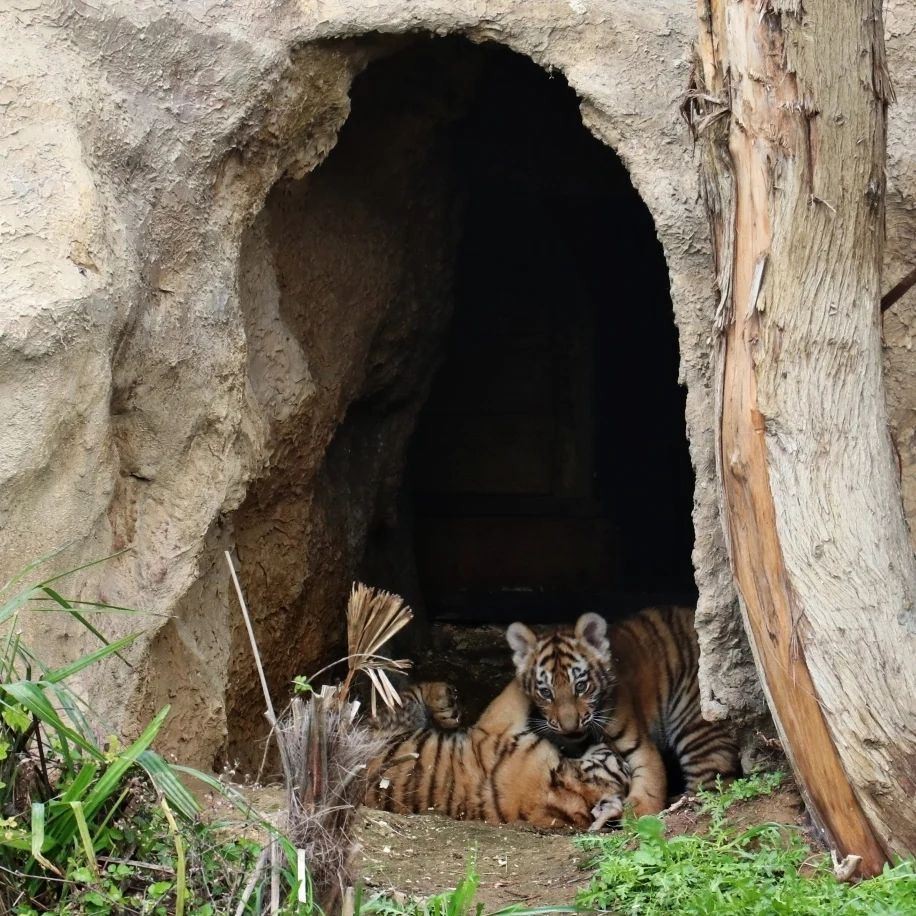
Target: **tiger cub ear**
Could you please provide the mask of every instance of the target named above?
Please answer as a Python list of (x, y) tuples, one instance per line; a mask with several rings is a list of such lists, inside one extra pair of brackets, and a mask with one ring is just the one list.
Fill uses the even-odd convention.
[(513, 652), (513, 662), (517, 669), (521, 669), (535, 649), (537, 642), (537, 638), (534, 632), (522, 623), (516, 622), (509, 626), (506, 633), (506, 639)]
[(595, 613), (586, 613), (577, 620), (575, 627), (575, 635), (596, 650), (600, 655), (605, 657), (609, 655), (610, 646), (607, 637), (607, 623), (602, 617)]

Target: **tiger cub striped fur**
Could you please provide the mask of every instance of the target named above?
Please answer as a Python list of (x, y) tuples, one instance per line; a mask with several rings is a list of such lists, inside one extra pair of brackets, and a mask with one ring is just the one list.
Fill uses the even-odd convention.
[(446, 731), (458, 728), (460, 724), (461, 712), (456, 689), (450, 684), (443, 682), (422, 682), (401, 687), (399, 694), (402, 705), (391, 708), (382, 708), (374, 722), (376, 729), (390, 733), (412, 732), (431, 727), (436, 727)]
[(632, 768), (632, 782), (627, 802), (638, 815), (656, 813), (666, 805), (668, 790), (665, 756), (679, 769), (687, 792), (709, 784), (717, 775), (732, 776), (739, 772), (737, 746), (724, 723), (706, 721), (701, 714), (698, 678), (699, 649), (694, 624), (694, 611), (688, 608), (648, 608), (608, 629), (604, 618), (592, 613), (581, 616), (572, 630), (561, 628), (539, 637), (521, 623), (512, 624), (506, 632), (517, 674), (516, 680), (530, 700), (534, 728), (558, 741), (600, 737), (612, 744)]
[(381, 722), (381, 729), (391, 737), (385, 755), (371, 768), (379, 777), (371, 779), (366, 805), (400, 813), (438, 812), (456, 819), (473, 819), (495, 824), (525, 822), (540, 827), (569, 826), (596, 829), (621, 815), (630, 780), (629, 767), (607, 744), (598, 743), (577, 760), (564, 758), (551, 742), (527, 730), (528, 700), (514, 680), (486, 709), (477, 723), (464, 730), (445, 729), (435, 723), (457, 721), (457, 713), (448, 684), (419, 685), (404, 696), (404, 707)]

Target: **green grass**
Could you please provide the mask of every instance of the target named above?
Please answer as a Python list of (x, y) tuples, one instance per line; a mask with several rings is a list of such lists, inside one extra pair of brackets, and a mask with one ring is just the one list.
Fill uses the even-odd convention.
[[(38, 913), (209, 916), (227, 912), (260, 849), (249, 841), (227, 840), (213, 827), (200, 823), (198, 803), (180, 780), (178, 771), (150, 748), (168, 715), (168, 706), (155, 715), (136, 740), (125, 743), (106, 732), (91, 706), (67, 684), (73, 676), (106, 658), (121, 658), (139, 633), (109, 642), (93, 621), (110, 614), (135, 615), (131, 609), (64, 598), (57, 583), (79, 570), (52, 575), (24, 588), (21, 583), (45, 562), (38, 561), (0, 590), (0, 912), (31, 916)], [(48, 667), (21, 634), (24, 615), (65, 614), (88, 632), (99, 645), (63, 666)]]
[(798, 830), (783, 825), (763, 824), (740, 830), (728, 820), (728, 810), (734, 802), (771, 793), (779, 783), (778, 773), (753, 776), (701, 795), (702, 810), (712, 819), (705, 835), (684, 835), (666, 838), (664, 821), (654, 816), (626, 822), (623, 829), (612, 835), (582, 838), (580, 844), (594, 853), (592, 882), (576, 899), (581, 908), (593, 911), (638, 916), (725, 916), (729, 914), (805, 916), (902, 916), (916, 913), (916, 868), (911, 860), (886, 869), (881, 876), (856, 884), (843, 884), (834, 879), (828, 857), (811, 851)]

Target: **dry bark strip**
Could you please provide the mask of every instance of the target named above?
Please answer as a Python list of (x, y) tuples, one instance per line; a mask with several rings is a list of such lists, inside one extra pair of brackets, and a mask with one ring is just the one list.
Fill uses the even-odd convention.
[(880, 257), (883, 244), (885, 125), (889, 86), (884, 60), (880, 0), (698, 0), (701, 23), (696, 74), (685, 108), (702, 150), (701, 184), (710, 219), (721, 298), (717, 317), (718, 455), (726, 536), (745, 621), (768, 700), (812, 816), (842, 853), (862, 856), (862, 872), (877, 873), (890, 854), (916, 853), (916, 563), (909, 546), (888, 431), (880, 358)]

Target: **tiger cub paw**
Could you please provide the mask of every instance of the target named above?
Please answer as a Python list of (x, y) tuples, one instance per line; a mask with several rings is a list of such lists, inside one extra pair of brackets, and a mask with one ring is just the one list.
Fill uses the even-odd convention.
[(460, 724), (461, 713), (457, 690), (451, 685), (445, 682), (424, 682), (416, 685), (419, 690), (431, 724), (443, 730), (453, 730), (458, 728)]
[(624, 798), (620, 795), (612, 795), (601, 799), (590, 809), (593, 820), (588, 829), (591, 833), (602, 830), (609, 822), (619, 820), (624, 811)]

